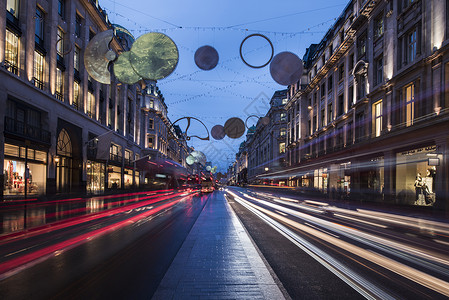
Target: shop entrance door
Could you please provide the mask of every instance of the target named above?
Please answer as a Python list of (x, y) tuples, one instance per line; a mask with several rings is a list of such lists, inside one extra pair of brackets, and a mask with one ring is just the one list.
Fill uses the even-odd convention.
[(70, 138), (66, 130), (62, 129), (58, 137), (57, 146), (56, 150), (58, 161), (56, 165), (56, 189), (58, 193), (70, 192), (71, 188), (72, 158), (72, 146)]

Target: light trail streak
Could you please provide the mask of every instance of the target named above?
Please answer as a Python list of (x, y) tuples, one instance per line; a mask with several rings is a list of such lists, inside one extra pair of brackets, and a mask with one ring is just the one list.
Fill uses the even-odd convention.
[(340, 214), (338, 214), (334, 213), (334, 216), (341, 218), (347, 219), (352, 221), (359, 222), (373, 226), (374, 226), (382, 228), (388, 228), (388, 227), (383, 225), (371, 222), (366, 221), (359, 219), (347, 216)]
[[(123, 207), (117, 207), (119, 208), (114, 208), (87, 215), (83, 215), (55, 222), (56, 223), (47, 224), (25, 231), (16, 232), (2, 236), (0, 236), (0, 245), (7, 243), (14, 239), (17, 239), (26, 237), (30, 237), (45, 233), (81, 224), (90, 221), (106, 217), (107, 216), (114, 215), (123, 210)], [(171, 198), (169, 193), (165, 193), (164, 197), (159, 197), (161, 195), (154, 195), (145, 197), (139, 199), (142, 200), (152, 199), (158, 197), (154, 200), (133, 203), (133, 204), (126, 206), (128, 210), (129, 209), (133, 209), (142, 206), (150, 205), (151, 204), (169, 199)], [(179, 194), (174, 194), (173, 197), (177, 196)]]
[[(449, 297), (449, 283), (436, 277), (396, 261), (380, 254), (364, 249), (350, 243), (337, 238), (303, 224), (296, 222), (288, 218), (256, 205), (241, 198), (232, 192), (228, 191), (235, 199), (241, 203), (243, 202), (266, 215), (281, 222), (333, 245), (374, 263), (384, 268), (437, 292)], [(349, 237), (356, 238), (356, 240), (363, 241), (360, 237), (370, 240), (383, 245), (387, 244), (389, 247), (393, 247), (403, 252), (411, 252), (415, 255), (414, 260), (423, 257), (440, 263), (449, 264), (449, 259), (446, 257), (438, 257), (438, 253), (426, 253), (424, 249), (419, 249), (406, 245), (364, 233), (348, 227), (339, 226), (339, 224), (331, 223), (339, 228), (341, 232), (350, 233)], [(292, 211), (274, 204), (263, 203), (267, 201), (258, 200), (260, 202), (287, 213), (301, 216), (301, 219), (307, 219), (312, 221), (321, 225), (327, 225), (328, 221), (321, 220), (317, 220), (318, 218), (301, 213)], [(443, 269), (444, 275), (448, 275), (447, 269)], [(370, 242), (369, 245), (373, 246)]]
[(353, 288), (367, 299), (395, 299), (393, 297), (381, 289), (374, 285), (352, 270), (347, 267), (331, 256), (305, 239), (301, 237), (286, 227), (263, 213), (257, 209), (257, 206), (239, 197), (235, 194), (228, 190), (225, 191), (233, 196), (234, 200), (238, 202), (259, 217), (269, 225), (321, 264), (326, 268)]
[[(368, 234), (347, 226), (333, 222), (328, 221), (306, 214), (280, 206), (252, 197), (248, 197), (248, 198), (278, 210), (283, 211), (289, 214), (316, 224), (345, 236), (381, 250), (384, 251), (388, 251), (395, 256), (407, 260), (412, 263), (429, 268), (429, 263), (425, 260), (445, 265), (449, 265), (449, 258), (443, 254), (423, 248), (413, 247), (409, 245), (376, 236), (372, 234)], [(358, 212), (335, 207), (323, 207), (328, 211), (336, 211), (353, 215), (360, 216)], [(447, 277), (449, 275), (449, 271), (437, 265), (432, 265), (431, 268)], [(306, 209), (302, 204), (297, 205), (287, 203), (288, 205)], [(367, 223), (367, 221), (353, 218), (355, 222)], [(339, 216), (349, 219), (350, 217), (344, 216), (340, 214)], [(382, 227), (383, 225), (376, 224), (376, 227)], [(413, 218), (403, 217), (409, 220)], [(374, 223), (368, 225), (374, 225)]]
[[(1, 264), (0, 265), (0, 280), (2, 280), (43, 261), (51, 257), (61, 254), (62, 251), (66, 251), (74, 247), (78, 246), (91, 240), (139, 221), (141, 219), (146, 218), (163, 210), (167, 209), (184, 200), (193, 196), (186, 196), (159, 206), (150, 210), (147, 210), (136, 215), (106, 226), (77, 236), (58, 243), (18, 257), (10, 260)], [(129, 207), (121, 208), (122, 212), (129, 210)]]

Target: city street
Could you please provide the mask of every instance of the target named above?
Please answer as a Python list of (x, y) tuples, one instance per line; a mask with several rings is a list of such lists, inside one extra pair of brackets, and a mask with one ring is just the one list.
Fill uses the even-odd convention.
[[(435, 299), (448, 297), (449, 286), (449, 223), (426, 217), (392, 213), (358, 205), (337, 205), (333, 202), (312, 200), (302, 197), (253, 188), (226, 187), (221, 191), (200, 195), (196, 192), (159, 191), (72, 200), (43, 204), (27, 204), (27, 229), (11, 229), (0, 236), (0, 295), (2, 299), (58, 299), (115, 298), (142, 299), (153, 295), (164, 277), (187, 272), (200, 276), (201, 270), (215, 264), (207, 257), (195, 262), (192, 270), (178, 262), (179, 271), (166, 273), (177, 255), (182, 255), (192, 228), (197, 221), (200, 214), (213, 216), (218, 213), (217, 207), (211, 211), (203, 209), (207, 203), (228, 202), (246, 229), (271, 275), (287, 298), (330, 298), (353, 299), (359, 298), (386, 299)], [(244, 257), (229, 256), (215, 272), (225, 271), (224, 279), (236, 275)], [(213, 250), (217, 242), (200, 233), (194, 243), (203, 255)], [(11, 222), (11, 216), (25, 211), (15, 206), (1, 210), (4, 230)], [(203, 231), (216, 226), (212, 219), (198, 224)], [(225, 242), (223, 251), (228, 252), (239, 245)], [(236, 284), (225, 281), (221, 284), (227, 288)], [(33, 219), (48, 220), (43, 224), (37, 224)], [(52, 207), (60, 207), (56, 218)], [(96, 209), (87, 212), (95, 201)], [(73, 213), (82, 210), (83, 202), (86, 209), (83, 213)], [(39, 211), (48, 213), (39, 216)]]
[(285, 0), (281, 2), (226, 0), (157, 1), (131, 0), (0, 0), (0, 299), (148, 299), (159, 300), (192, 299), (449, 299), (449, 0)]

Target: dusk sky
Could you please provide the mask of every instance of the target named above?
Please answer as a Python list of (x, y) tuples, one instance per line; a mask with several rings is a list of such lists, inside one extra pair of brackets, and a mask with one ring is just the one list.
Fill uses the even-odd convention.
[[(302, 58), (307, 47), (313, 43), (319, 43), (326, 32), (332, 26), (347, 4), (348, 0), (328, 1), (323, 0), (307, 1), (300, 0), (266, 1), (207, 1), (203, 0), (185, 1), (176, 0), (156, 1), (130, 0), (125, 1), (101, 0), (99, 5), (106, 10), (112, 23), (120, 24), (129, 30), (136, 39), (145, 33), (156, 31), (168, 35), (176, 44), (179, 50), (179, 62), (174, 72), (166, 78), (158, 81), (158, 85), (163, 94), (168, 108), (169, 118), (173, 122), (180, 118), (189, 116), (200, 119), (210, 130), (215, 124), (223, 125), (230, 117), (238, 117), (245, 121), (249, 115), (263, 116), (267, 112), (269, 100), (275, 91), (285, 89), (271, 78), (269, 71), (269, 65), (260, 69), (252, 69), (244, 64), (239, 55), (239, 47), (244, 38), (253, 33), (260, 33), (269, 38), (274, 47), (274, 54), (285, 51), (293, 52)], [(217, 166), (219, 171), (226, 171), (228, 164), (232, 162), (240, 144), (245, 140), (246, 133), (240, 139), (231, 139), (227, 137), (221, 140), (202, 141), (193, 137), (188, 144), (205, 153), (208, 161)], [(270, 58), (271, 48), (263, 38), (253, 37), (246, 41), (243, 47), (244, 58), (251, 64), (262, 65)], [(210, 45), (218, 51), (219, 59), (217, 67), (209, 71), (203, 71), (194, 64), (194, 52), (203, 45)], [(188, 135), (207, 136), (206, 130), (200, 125), (192, 122)], [(255, 123), (257, 118), (250, 118), (247, 123), (249, 127)], [(178, 123), (184, 131), (186, 123), (182, 121)]]

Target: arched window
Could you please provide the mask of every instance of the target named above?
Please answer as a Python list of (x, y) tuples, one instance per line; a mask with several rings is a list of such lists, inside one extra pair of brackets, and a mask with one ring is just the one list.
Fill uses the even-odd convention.
[(56, 153), (59, 155), (70, 157), (72, 156), (72, 147), (70, 138), (66, 130), (62, 129), (59, 134), (57, 142), (57, 146)]

